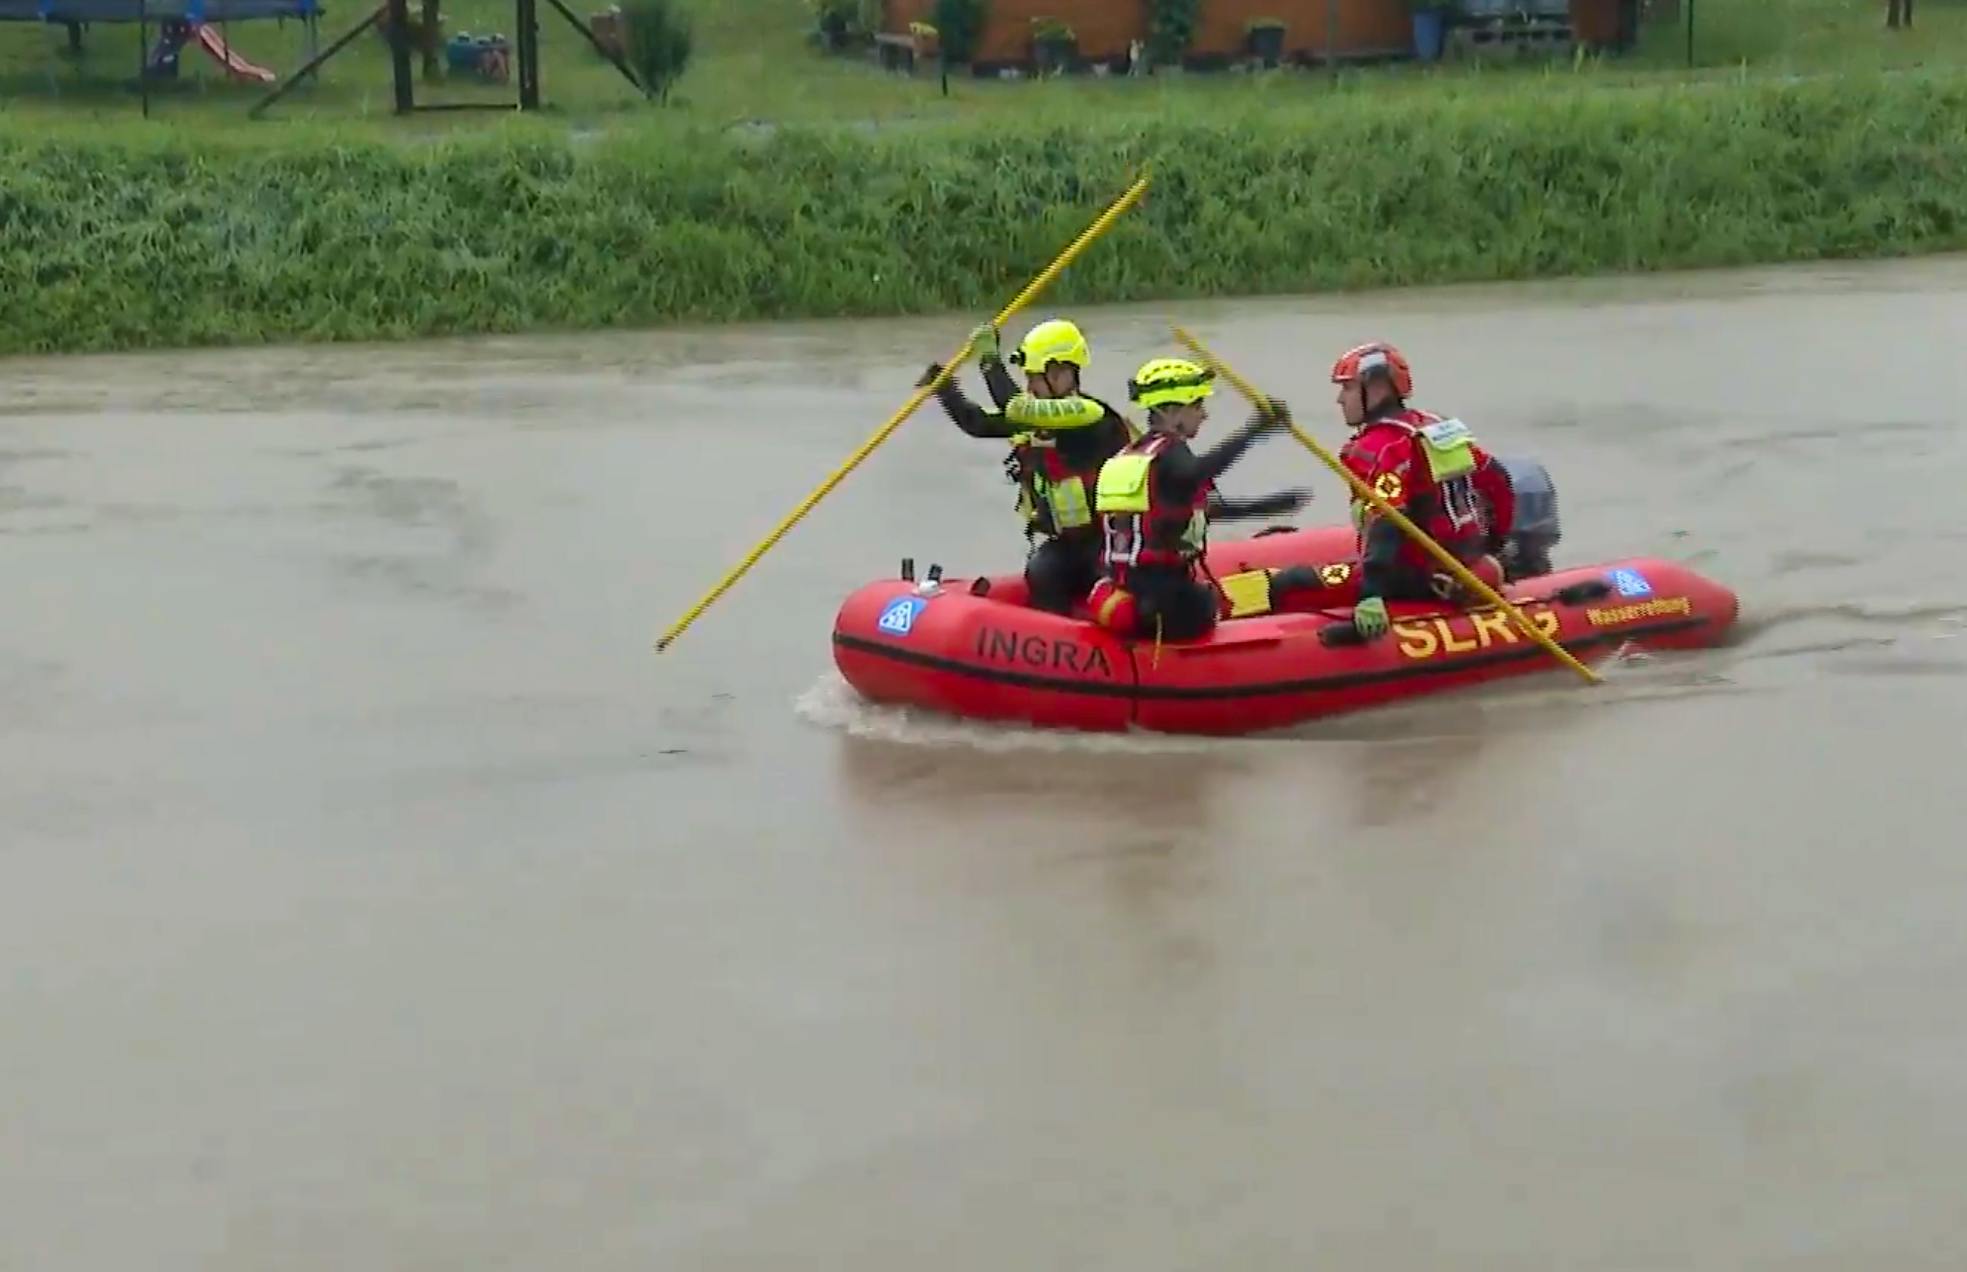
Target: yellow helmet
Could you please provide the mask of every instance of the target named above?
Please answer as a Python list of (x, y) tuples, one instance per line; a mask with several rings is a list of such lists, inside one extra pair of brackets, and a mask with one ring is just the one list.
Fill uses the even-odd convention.
[(1083, 377), (1090, 359), (1089, 347), (1079, 328), (1069, 320), (1053, 319), (1038, 324), (1027, 333), (1018, 349), (1010, 356), (1010, 362), (1023, 368), (1029, 374), (1042, 374), (1052, 363), (1065, 363), (1076, 367)]
[(1213, 394), (1214, 371), (1187, 360), (1174, 358), (1160, 358), (1149, 361), (1138, 370), (1128, 386), (1129, 398), (1144, 409), (1151, 410), (1165, 405), (1194, 403)]

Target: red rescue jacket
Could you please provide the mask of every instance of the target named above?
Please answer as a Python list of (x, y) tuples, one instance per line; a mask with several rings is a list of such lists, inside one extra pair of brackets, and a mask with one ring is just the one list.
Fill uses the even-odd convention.
[[(1448, 551), (1466, 562), (1500, 548), (1513, 525), (1515, 497), (1506, 472), (1481, 446), (1470, 443), (1475, 465), (1472, 471), (1437, 483), (1421, 438), (1422, 429), (1444, 422), (1443, 417), (1417, 409), (1408, 409), (1367, 422), (1343, 449), (1339, 459), (1369, 486)], [(1402, 534), (1398, 562), (1424, 570), (1438, 569), (1438, 562), (1408, 537)], [(1354, 498), (1361, 553), (1366, 556), (1369, 535), (1379, 516), (1370, 503)]]

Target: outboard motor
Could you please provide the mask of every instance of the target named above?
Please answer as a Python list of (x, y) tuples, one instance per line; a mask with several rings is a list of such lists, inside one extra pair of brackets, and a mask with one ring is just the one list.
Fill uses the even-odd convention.
[(1506, 578), (1512, 581), (1547, 574), (1553, 569), (1549, 553), (1561, 536), (1557, 499), (1554, 485), (1546, 469), (1534, 460), (1496, 456), (1496, 460), (1508, 473), (1515, 495), (1515, 524), (1504, 548), (1501, 562)]

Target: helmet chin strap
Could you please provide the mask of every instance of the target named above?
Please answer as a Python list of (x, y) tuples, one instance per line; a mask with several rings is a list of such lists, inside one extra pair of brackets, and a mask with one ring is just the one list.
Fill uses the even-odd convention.
[(1361, 389), (1361, 416), (1359, 421), (1349, 426), (1355, 433), (1378, 420), (1402, 410), (1404, 405), (1396, 393), (1385, 399), (1376, 407), (1367, 405), (1367, 392), (1363, 383)]
[[(1048, 364), (1040, 377), (1048, 395), (1054, 397), (1063, 397), (1079, 391), (1077, 369), (1066, 363), (1053, 362)], [(1061, 368), (1071, 370), (1073, 383), (1069, 388), (1061, 389), (1054, 377), (1054, 371)]]

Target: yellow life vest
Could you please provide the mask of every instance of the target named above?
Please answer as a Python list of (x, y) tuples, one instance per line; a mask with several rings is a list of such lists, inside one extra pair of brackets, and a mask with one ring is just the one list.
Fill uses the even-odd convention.
[[(1019, 489), (1017, 512), (1030, 528), (1038, 523), (1041, 504), (1048, 514), (1052, 533), (1060, 533), (1091, 526), (1095, 520), (1083, 477), (1067, 468), (1057, 453), (1054, 431), (1095, 427), (1108, 418), (1109, 408), (1099, 400), (1079, 395), (1058, 399), (1039, 399), (1022, 392), (1008, 402), (1003, 413), (1012, 423), (1046, 427), (1012, 435), (1009, 466)], [(1136, 429), (1123, 417), (1119, 417), (1130, 444)]]
[(1208, 483), (1203, 485), (1173, 549), (1150, 541), (1154, 528), (1147, 523), (1153, 508), (1151, 481), (1152, 465), (1165, 444), (1165, 437), (1155, 437), (1132, 446), (1104, 462), (1096, 486), (1095, 507), (1106, 526), (1106, 559), (1111, 565), (1170, 564), (1200, 556), (1206, 548)]

